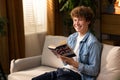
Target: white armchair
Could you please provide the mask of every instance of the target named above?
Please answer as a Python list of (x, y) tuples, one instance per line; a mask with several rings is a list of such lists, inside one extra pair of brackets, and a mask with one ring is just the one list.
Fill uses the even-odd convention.
[[(11, 63), (10, 72), (11, 72), (8, 76), (8, 80), (31, 80), (31, 78), (50, 71), (56, 70), (57, 67), (62, 67), (63, 65), (63, 64), (60, 59), (59, 59), (49, 50), (48, 50), (47, 46), (50, 44), (56, 43), (62, 40), (66, 40), (67, 38), (68, 37), (58, 36), (46, 36), (43, 49), (42, 55), (36, 56), (25, 58), (14, 60), (11, 61)], [(104, 44), (103, 43), (103, 48), (101, 60), (101, 68), (100, 73), (97, 79), (98, 80), (120, 80), (120, 46), (115, 46)]]

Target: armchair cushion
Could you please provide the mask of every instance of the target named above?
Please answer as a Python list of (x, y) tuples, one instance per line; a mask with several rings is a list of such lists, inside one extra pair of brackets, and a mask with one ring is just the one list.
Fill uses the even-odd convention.
[(99, 76), (98, 75), (98, 80), (120, 80), (117, 78), (120, 78), (120, 47), (115, 47), (108, 45), (104, 45), (104, 48), (102, 53), (103, 53), (105, 54), (102, 54), (101, 69)]
[(63, 65), (62, 61), (58, 58), (48, 49), (48, 45), (52, 44), (56, 44), (64, 40), (64, 41), (68, 38), (61, 36), (52, 36), (50, 35), (46, 37), (44, 46), (42, 56), (42, 63), (41, 61), (42, 65), (45, 65), (56, 68), (58, 67), (62, 67)]
[(35, 67), (30, 69), (25, 70), (12, 73), (8, 76), (8, 80), (31, 80), (32, 78), (37, 76), (46, 72), (49, 72), (57, 69), (54, 68), (45, 66), (37, 66), (39, 67)]

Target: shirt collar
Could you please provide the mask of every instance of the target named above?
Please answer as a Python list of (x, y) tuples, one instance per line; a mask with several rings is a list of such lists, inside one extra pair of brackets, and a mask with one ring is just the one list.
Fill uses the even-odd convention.
[(81, 42), (85, 42), (90, 34), (90, 31), (88, 31), (85, 35)]

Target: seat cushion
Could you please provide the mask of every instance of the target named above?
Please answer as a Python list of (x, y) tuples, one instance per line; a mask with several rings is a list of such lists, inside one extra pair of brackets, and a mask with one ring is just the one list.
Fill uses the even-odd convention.
[(57, 69), (45, 66), (41, 66), (39, 67), (33, 68), (26, 70), (12, 73), (9, 75), (8, 74), (8, 79), (11, 80), (31, 80), (32, 78), (42, 74), (46, 72), (49, 72)]
[(62, 41), (66, 41), (67, 39), (67, 37), (61, 36), (54, 36), (48, 35), (50, 36), (46, 36), (45, 41), (45, 42), (42, 54), (42, 63), (41, 61), (42, 65), (47, 65), (48, 66), (57, 68), (58, 67), (62, 67), (63, 65), (62, 61), (58, 58), (48, 49), (48, 45), (54, 44), (52, 45), (57, 44)]
[(119, 80), (120, 76), (120, 47), (108, 45), (104, 45), (103, 48), (103, 50), (101, 60), (101, 70), (97, 80)]

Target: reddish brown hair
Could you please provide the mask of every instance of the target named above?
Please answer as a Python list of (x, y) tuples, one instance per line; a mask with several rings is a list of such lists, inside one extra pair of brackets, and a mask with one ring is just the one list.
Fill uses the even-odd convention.
[(72, 18), (75, 17), (80, 18), (78, 17), (82, 17), (86, 19), (86, 21), (90, 21), (91, 22), (94, 17), (94, 15), (93, 10), (89, 7), (81, 6), (77, 6), (79, 7), (74, 8), (71, 12), (70, 14)]

